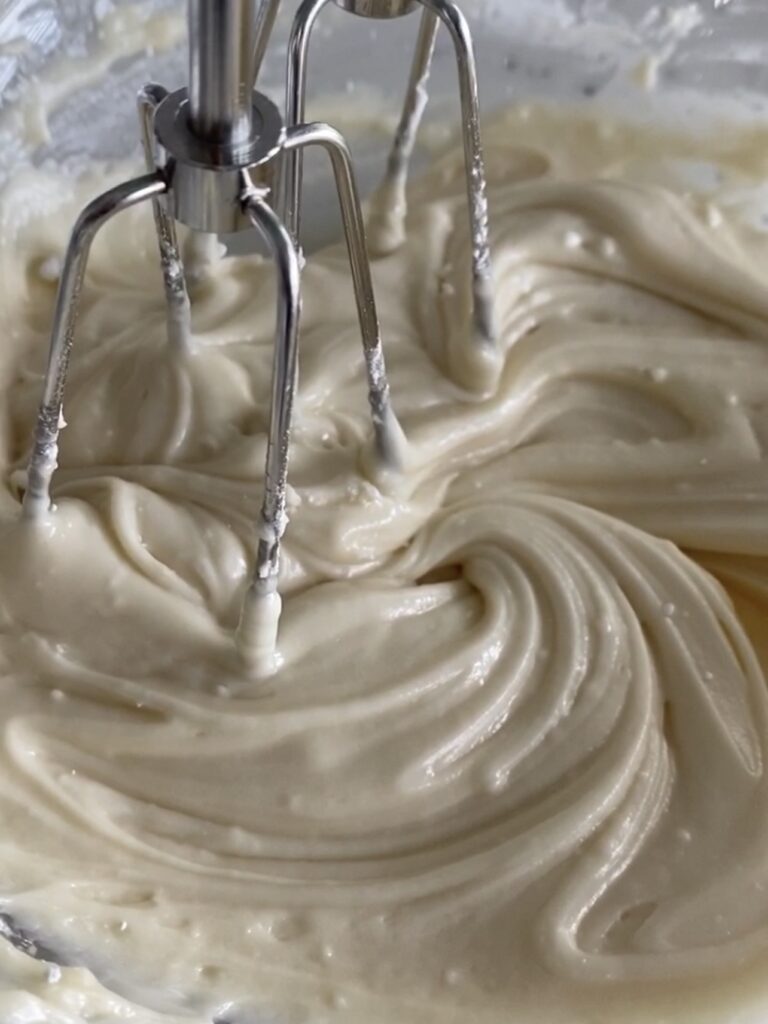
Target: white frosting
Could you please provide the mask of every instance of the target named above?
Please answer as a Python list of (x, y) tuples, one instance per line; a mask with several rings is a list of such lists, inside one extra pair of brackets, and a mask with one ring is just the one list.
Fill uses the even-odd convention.
[[(511, 114), (487, 133), (502, 369), (496, 389), (483, 397), (457, 380), (471, 321), (470, 259), (459, 150), (447, 153), (411, 195), (406, 245), (374, 267), (395, 409), (408, 440), (396, 486), (369, 476), (371, 430), (355, 309), (343, 250), (329, 249), (307, 262), (278, 671), (265, 675), (243, 664), (233, 639), (255, 552), (268, 407), (274, 304), (272, 268), (257, 257), (209, 263), (192, 288), (194, 350), (185, 356), (169, 347), (149, 209), (121, 215), (96, 243), (72, 365), (52, 514), (39, 526), (21, 521), (15, 487), (34, 419), (55, 287), (48, 270), (80, 200), (105, 184), (100, 172), (74, 190), (28, 173), (2, 195), (3, 395), (0, 446), (7, 484), (0, 494), (0, 876), (0, 910), (63, 956), (59, 973), (0, 943), (0, 1021), (122, 1021), (136, 1002), (141, 1022), (209, 1021), (223, 1007), (229, 1020), (372, 1022), (486, 1021), (723, 1024), (763, 995), (768, 954), (768, 692), (764, 683), (768, 548), (766, 239), (703, 199), (661, 188), (651, 180), (657, 137), (544, 112)], [(252, 623), (257, 656), (274, 629), (274, 600)], [(744, 182), (757, 158), (729, 142)], [(666, 155), (691, 157), (695, 144), (665, 139)], [(35, 215), (35, 189), (47, 195), (45, 214)]]
[(259, 676), (271, 675), (279, 669), (280, 661), (277, 653), (279, 625), (282, 606), (281, 596), (276, 592), (262, 591), (252, 586), (247, 592), (238, 627), (237, 642), (246, 664), (250, 668)]

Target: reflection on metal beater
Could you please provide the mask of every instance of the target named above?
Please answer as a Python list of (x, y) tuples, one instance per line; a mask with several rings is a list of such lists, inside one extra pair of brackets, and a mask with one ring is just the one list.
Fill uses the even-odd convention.
[[(372, 222), (374, 250), (382, 256), (401, 245), (405, 235), (407, 176), (419, 126), (427, 103), (427, 86), (438, 29), (441, 22), (447, 27), (453, 41), (458, 67), (472, 256), (473, 333), (468, 360), (486, 369), (479, 379), (491, 384), (501, 367), (496, 344), (486, 176), (481, 136), (477, 74), (472, 37), (465, 17), (454, 0), (333, 0), (342, 9), (366, 18), (386, 20), (404, 16), (422, 7), (423, 14), (403, 110), (381, 189), (374, 201)], [(305, 115), (307, 60), (311, 33), (318, 15), (332, 0), (303, 0), (296, 17), (289, 47), (289, 78), (286, 114), (288, 126), (301, 122)], [(291, 215), (298, 216), (302, 174), (301, 155), (296, 153), (288, 162), (285, 178), (286, 195), (285, 216), (295, 236), (299, 221), (291, 221)]]
[[(24, 517), (38, 521), (50, 512), (50, 485), (56, 466), (65, 386), (89, 250), (97, 232), (114, 214), (149, 199), (153, 204), (167, 304), (169, 340), (183, 359), (193, 351), (188, 293), (174, 222), (211, 235), (256, 227), (272, 253), (278, 276), (278, 302), (267, 459), (255, 571), (244, 602), (236, 640), (247, 663), (259, 674), (273, 671), (277, 664), (277, 637), (281, 606), (279, 591), (280, 546), (287, 526), (286, 497), (289, 446), (298, 354), (301, 255), (300, 244), (302, 153), (307, 146), (320, 147), (328, 154), (335, 179), (354, 287), (365, 359), (377, 462), (384, 471), (401, 466), (405, 441), (391, 405), (359, 197), (349, 152), (343, 137), (327, 123), (304, 124), (307, 49), (313, 20), (329, 0), (305, 0), (295, 20), (289, 51), (287, 93), (287, 127), (274, 103), (254, 89), (280, 0), (264, 0), (255, 18), (251, 0), (189, 0), (189, 88), (169, 94), (161, 86), (149, 85), (139, 94), (139, 111), (148, 173), (111, 189), (89, 203), (74, 225), (61, 274), (42, 400), (38, 415), (23, 504)], [(480, 143), (474, 58), (466, 22), (450, 0), (420, 0), (427, 8), (417, 60), (418, 81), (426, 79), (438, 16), (449, 26), (456, 45), (466, 126), (465, 139), (472, 228), (476, 335), (483, 346), (492, 344), (490, 268), (485, 180)], [(391, 172), (404, 180), (420, 110), (410, 97), (390, 164)], [(344, 9), (370, 17), (395, 17), (413, 10), (415, 0), (336, 0)], [(278, 184), (282, 191), (282, 220), (275, 209)]]

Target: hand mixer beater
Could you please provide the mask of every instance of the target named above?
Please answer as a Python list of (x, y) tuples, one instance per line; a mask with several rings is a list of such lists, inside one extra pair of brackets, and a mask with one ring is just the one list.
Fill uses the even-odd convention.
[[(240, 649), (254, 672), (274, 670), (281, 603), (279, 592), (280, 545), (287, 525), (286, 502), (289, 443), (297, 366), (301, 265), (300, 235), (302, 154), (310, 146), (327, 152), (335, 179), (359, 317), (377, 459), (386, 469), (397, 470), (401, 464), (404, 440), (391, 405), (359, 197), (349, 150), (341, 134), (326, 123), (303, 123), (309, 36), (317, 15), (330, 0), (305, 0), (296, 16), (290, 41), (285, 121), (272, 101), (254, 88), (275, 20), (280, 0), (263, 0), (257, 15), (250, 0), (189, 0), (189, 87), (170, 93), (158, 85), (145, 86), (138, 99), (147, 173), (110, 189), (85, 206), (72, 231), (61, 272), (43, 393), (36, 424), (23, 502), (24, 517), (38, 523), (51, 512), (50, 488), (57, 461), (65, 386), (88, 256), (95, 234), (113, 215), (147, 200), (152, 202), (167, 304), (169, 342), (180, 350), (180, 357), (193, 357), (190, 305), (176, 234), (176, 220), (195, 231), (218, 235), (256, 227), (272, 254), (278, 277), (277, 319), (265, 479), (254, 574), (246, 595), (237, 636)], [(473, 249), (474, 332), (467, 344), (493, 353), (486, 189), (479, 130), (476, 75), (470, 35), (464, 18), (451, 0), (419, 0), (426, 8), (403, 117), (390, 160), (387, 189), (402, 192), (395, 215), (402, 216), (406, 172), (425, 97), (424, 88), (439, 18), (451, 29), (459, 61)], [(417, 0), (334, 0), (343, 9), (371, 18), (394, 18), (413, 11)]]

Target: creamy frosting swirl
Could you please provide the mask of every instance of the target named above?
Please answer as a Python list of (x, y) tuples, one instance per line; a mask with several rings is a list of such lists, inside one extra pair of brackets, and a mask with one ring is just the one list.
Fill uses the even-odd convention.
[[(495, 391), (481, 395), (457, 378), (470, 315), (468, 248), (457, 153), (449, 152), (414, 190), (405, 247), (374, 265), (396, 408), (409, 440), (403, 478), (380, 487), (371, 473), (362, 360), (344, 252), (329, 248), (307, 265), (279, 674), (258, 682), (244, 675), (231, 640), (253, 550), (264, 454), (274, 302), (271, 268), (255, 256), (211, 265), (194, 286), (194, 350), (186, 357), (169, 348), (147, 211), (113, 222), (96, 250), (70, 378), (54, 512), (41, 530), (19, 521), (18, 500), (54, 291), (48, 270), (86, 181), (73, 190), (40, 177), (10, 184), (2, 203), (6, 320), (0, 578), (2, 911), (43, 938), (71, 967), (44, 983), (8, 949), (0, 957), (0, 1009), (8, 1020), (119, 1020), (129, 1006), (110, 989), (157, 1012), (146, 1020), (206, 1019), (230, 1000), (229, 1017), (267, 1010), (284, 1020), (431, 1021), (454, 1011), (482, 1020), (584, 1022), (609, 1005), (614, 1019), (647, 1022), (652, 1011), (694, 1021), (765, 964), (768, 953), (768, 795), (765, 772), (768, 713), (762, 621), (768, 596), (765, 464), (765, 238), (704, 198), (639, 178), (605, 127), (601, 157), (580, 151), (554, 115), (510, 115), (489, 133), (497, 307), (505, 366)], [(31, 189), (45, 198), (44, 218), (25, 206)]]

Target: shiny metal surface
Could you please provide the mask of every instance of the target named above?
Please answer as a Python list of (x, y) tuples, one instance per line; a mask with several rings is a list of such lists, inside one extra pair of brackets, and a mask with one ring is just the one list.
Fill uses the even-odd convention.
[[(285, 110), (286, 124), (289, 130), (305, 121), (306, 112), (307, 79), (309, 44), (318, 16), (332, 0), (303, 0), (293, 22), (288, 47)], [(294, 239), (298, 240), (301, 229), (301, 203), (303, 179), (303, 157), (300, 149), (295, 149), (285, 157), (281, 190), (281, 211), (283, 219)]]
[(189, 119), (191, 131), (208, 143), (231, 145), (247, 142), (251, 135), (251, 92), (253, 87), (254, 15), (253, 0), (188, 0), (189, 69)]
[(424, 7), (442, 20), (449, 31), (454, 45), (457, 63), (461, 106), (462, 136), (465, 158), (467, 197), (472, 247), (472, 269), (474, 337), (471, 341), (486, 345), (492, 343), (495, 337), (492, 309), (493, 276), (490, 247), (486, 174), (481, 135), (479, 94), (477, 68), (472, 37), (467, 21), (460, 8), (450, 0), (421, 0)]
[[(488, 220), (487, 183), (481, 136), (478, 79), (472, 36), (465, 16), (454, 0), (418, 0), (427, 13), (422, 22), (404, 107), (388, 173), (406, 173), (424, 106), (425, 89), (430, 69), (438, 23), (443, 22), (453, 41), (458, 73), (461, 108), (461, 131), (465, 155), (468, 209), (472, 248), (473, 324), (467, 344), (492, 348), (495, 338), (495, 326), (493, 318), (493, 283)], [(304, 0), (297, 13), (289, 40), (286, 103), (286, 119), (289, 129), (303, 121), (305, 117), (309, 45), (318, 16), (331, 0)], [(286, 158), (282, 203), (283, 218), (295, 239), (300, 236), (303, 165), (300, 151)], [(345, 2), (340, 5), (349, 10), (353, 9)]]
[(96, 198), (83, 210), (72, 231), (60, 277), (42, 398), (37, 419), (23, 502), (24, 518), (36, 520), (43, 518), (51, 509), (50, 482), (57, 465), (59, 433), (62, 425), (63, 400), (68, 367), (74, 340), (84, 276), (91, 245), (99, 229), (114, 215), (137, 204), (164, 195), (167, 187), (164, 179), (158, 171), (118, 185)]
[(397, 452), (393, 450), (391, 432), (388, 428), (393, 416), (390, 403), (390, 391), (386, 371), (380, 327), (367, 251), (364, 221), (350, 153), (347, 144), (339, 132), (328, 124), (314, 123), (296, 127), (289, 132), (285, 147), (288, 152), (308, 147), (323, 148), (329, 156), (335, 178), (353, 282), (365, 359), (369, 400), (374, 427), (377, 456), (385, 467), (399, 469)]
[[(170, 344), (179, 351), (188, 351), (191, 346), (191, 309), (182, 260), (180, 254), (174, 218), (171, 212), (167, 193), (154, 198), (152, 203), (166, 298), (168, 339)], [(140, 90), (137, 101), (143, 151), (148, 172), (154, 171), (158, 164), (158, 156), (154, 126), (156, 110), (168, 95), (167, 89), (151, 82)]]
[(344, 10), (362, 17), (378, 19), (384, 19), (397, 18), (413, 12), (418, 7), (418, 0), (333, 0), (337, 5)]
[(297, 369), (300, 308), (300, 259), (290, 234), (246, 174), (244, 178), (243, 205), (247, 216), (266, 242), (274, 259), (278, 277), (278, 298), (272, 385), (272, 398), (260, 535), (252, 586), (261, 593), (277, 591), (280, 563), (280, 544), (287, 525), (286, 498), (290, 436)]
[(168, 201), (173, 217), (194, 230), (212, 233), (231, 233), (251, 228), (251, 221), (244, 211), (242, 200), (242, 171), (249, 170), (260, 185), (269, 189), (274, 187), (278, 169), (276, 161), (284, 143), (285, 129), (279, 110), (269, 98), (255, 91), (251, 95), (251, 134), (240, 142), (213, 144), (202, 140), (192, 132), (188, 116), (189, 99), (187, 90), (182, 89), (168, 96), (158, 109), (155, 119), (155, 131), (159, 145), (159, 164), (166, 172), (170, 185)]

